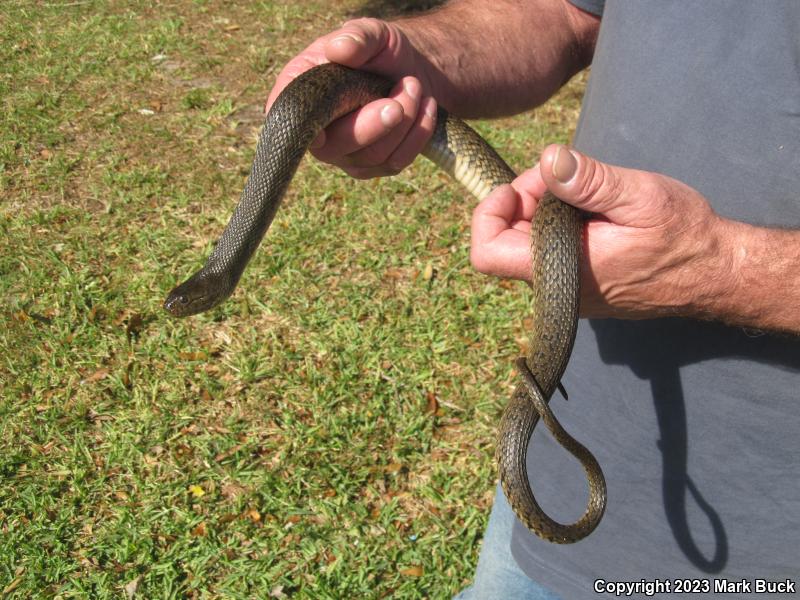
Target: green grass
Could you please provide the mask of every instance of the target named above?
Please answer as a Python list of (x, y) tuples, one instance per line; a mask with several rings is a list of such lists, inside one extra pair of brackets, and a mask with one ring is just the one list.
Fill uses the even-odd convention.
[[(252, 156), (258, 108), (282, 64), (314, 37), (359, 11), (358, 3), (188, 2), (33, 2), (10, 0), (0, 7), (0, 388), (0, 597), (123, 598), (127, 584), (142, 597), (448, 598), (471, 581), (493, 492), (495, 429), (512, 385), (511, 361), (518, 352), (528, 300), (525, 287), (483, 277), (470, 270), (467, 229), (474, 201), (422, 160), (396, 178), (359, 183), (311, 159), (304, 162), (279, 216), (233, 298), (220, 308), (191, 320), (170, 320), (159, 307), (167, 291), (201, 264), (232, 211)], [(530, 166), (546, 142), (567, 140), (576, 118), (581, 79), (536, 113), (478, 127), (516, 166)]]

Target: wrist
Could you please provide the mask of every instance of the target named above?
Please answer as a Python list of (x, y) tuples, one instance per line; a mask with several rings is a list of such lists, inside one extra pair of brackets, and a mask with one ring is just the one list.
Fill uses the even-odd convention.
[(748, 225), (726, 219), (714, 214), (707, 229), (699, 242), (702, 248), (698, 258), (695, 262), (696, 266), (686, 303), (679, 312), (684, 316), (702, 319), (727, 320), (724, 315), (730, 314), (730, 299), (736, 297), (738, 290), (742, 287), (741, 276), (741, 253), (744, 246), (749, 245), (749, 237)]
[(408, 55), (408, 64), (413, 66), (413, 73), (420, 81), (426, 94), (434, 97), (441, 106), (452, 110), (465, 101), (464, 94), (460, 97), (455, 85), (445, 73), (454, 71), (452, 65), (462, 63), (463, 59), (458, 59), (458, 53), (463, 51), (458, 44), (449, 41), (448, 32), (440, 28), (437, 23), (425, 18), (412, 17), (390, 22), (390, 27), (394, 28), (397, 35), (405, 38)]
[(406, 37), (425, 73), (420, 79), (429, 84), (429, 90), (443, 107), (462, 118), (491, 118), (517, 114), (543, 103), (573, 75), (589, 63), (600, 19), (586, 13), (580, 12), (565, 0), (497, 0), (491, 4), (480, 0), (454, 0), (441, 8), (425, 15), (400, 19), (392, 22)]
[(692, 316), (722, 321), (731, 325), (766, 330), (800, 333), (800, 278), (795, 267), (800, 257), (800, 232), (765, 228), (720, 218), (717, 236), (719, 258), (705, 294), (698, 295)]

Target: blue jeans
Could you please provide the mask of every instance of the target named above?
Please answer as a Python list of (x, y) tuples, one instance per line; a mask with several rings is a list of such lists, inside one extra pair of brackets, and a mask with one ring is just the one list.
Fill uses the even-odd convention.
[(512, 527), (515, 517), (499, 485), (485, 534), (473, 585), (456, 595), (453, 600), (559, 600), (558, 596), (529, 578), (518, 566), (511, 553), (510, 547)]

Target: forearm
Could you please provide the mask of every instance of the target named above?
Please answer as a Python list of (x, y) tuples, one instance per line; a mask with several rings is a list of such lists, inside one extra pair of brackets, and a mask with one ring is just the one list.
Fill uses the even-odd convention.
[(576, 8), (566, 0), (455, 0), (436, 11), (396, 22), (421, 54), (430, 60), (428, 82), (432, 93), (443, 106), (462, 117), (492, 117), (517, 113), (542, 103), (572, 76), (590, 63), (600, 19)]
[(716, 276), (708, 280), (708, 285), (702, 286), (692, 309), (696, 316), (713, 318), (738, 326), (800, 334), (800, 231), (763, 228), (726, 220), (721, 220), (720, 255), (723, 259), (718, 263)]

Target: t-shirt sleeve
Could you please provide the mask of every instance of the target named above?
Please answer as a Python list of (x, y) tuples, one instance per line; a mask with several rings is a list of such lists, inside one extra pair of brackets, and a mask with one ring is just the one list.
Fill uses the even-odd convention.
[(571, 4), (581, 9), (597, 16), (602, 16), (603, 10), (604, 10), (605, 0), (569, 0)]

